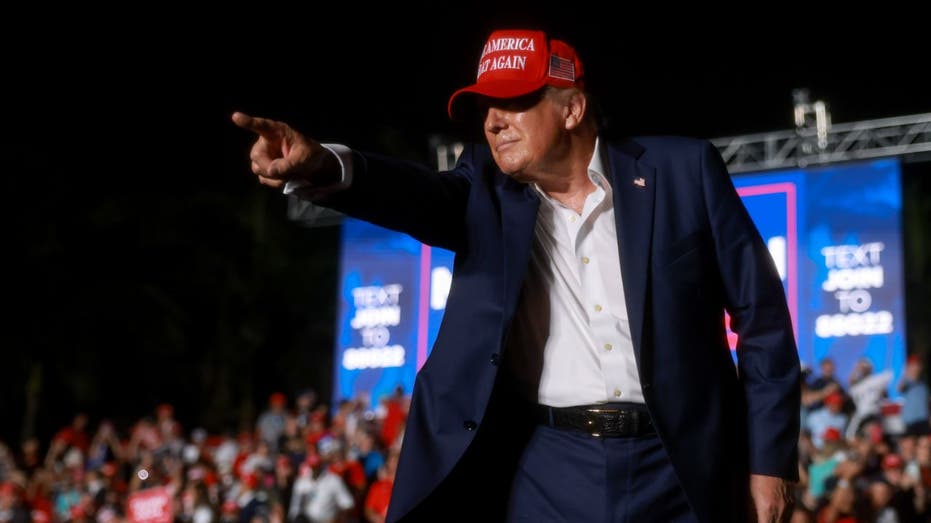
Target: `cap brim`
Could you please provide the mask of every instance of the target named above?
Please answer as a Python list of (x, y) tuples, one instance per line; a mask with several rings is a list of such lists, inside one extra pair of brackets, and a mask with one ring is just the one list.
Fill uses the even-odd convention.
[(458, 120), (462, 113), (462, 100), (474, 97), (465, 95), (478, 95), (498, 99), (516, 98), (537, 91), (546, 85), (545, 80), (533, 81), (499, 80), (495, 81), (488, 81), (471, 85), (458, 90), (450, 97), (447, 108), (449, 117), (454, 120)]

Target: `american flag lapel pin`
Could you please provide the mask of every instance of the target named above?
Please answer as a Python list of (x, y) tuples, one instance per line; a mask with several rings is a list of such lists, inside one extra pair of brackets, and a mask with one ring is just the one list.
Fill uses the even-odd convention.
[(644, 188), (646, 186), (645, 179), (642, 177), (638, 177), (633, 180), (633, 184), (638, 187)]

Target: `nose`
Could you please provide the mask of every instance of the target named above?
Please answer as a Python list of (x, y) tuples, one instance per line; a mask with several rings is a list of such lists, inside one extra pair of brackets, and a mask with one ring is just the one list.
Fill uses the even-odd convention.
[(485, 115), (484, 125), (486, 132), (496, 134), (507, 127), (508, 123), (507, 122), (506, 113), (500, 109), (495, 107), (489, 107)]

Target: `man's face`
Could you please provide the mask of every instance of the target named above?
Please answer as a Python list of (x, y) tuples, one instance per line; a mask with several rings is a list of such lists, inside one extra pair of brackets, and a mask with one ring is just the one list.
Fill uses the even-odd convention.
[(558, 102), (555, 95), (549, 94), (544, 90), (518, 98), (501, 100), (485, 99), (479, 103), (484, 115), (484, 132), (494, 158), (499, 168), (505, 173), (522, 182), (531, 182), (539, 180), (541, 174), (548, 172), (559, 157), (560, 149), (567, 146), (564, 140), (566, 108)]

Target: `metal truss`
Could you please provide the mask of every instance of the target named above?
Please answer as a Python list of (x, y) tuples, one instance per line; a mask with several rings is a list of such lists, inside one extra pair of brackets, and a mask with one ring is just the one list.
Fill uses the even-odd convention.
[(881, 157), (909, 155), (931, 151), (931, 112), (912, 115), (832, 125), (805, 125), (792, 130), (718, 138), (710, 140), (719, 149), (730, 173), (799, 167)]

